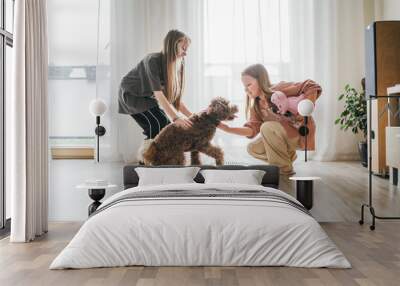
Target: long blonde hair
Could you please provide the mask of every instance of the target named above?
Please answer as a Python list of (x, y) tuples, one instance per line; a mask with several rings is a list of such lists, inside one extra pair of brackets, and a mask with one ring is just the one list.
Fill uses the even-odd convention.
[[(270, 81), (269, 75), (265, 67), (261, 64), (255, 64), (248, 67), (242, 72), (242, 76), (246, 75), (256, 79), (260, 89), (261, 89), (261, 95), (259, 96), (264, 96), (270, 106), (271, 102), (271, 96), (273, 92), (271, 89), (272, 85)], [(248, 118), (250, 113), (250, 108), (254, 108), (256, 114), (262, 121), (262, 115), (260, 107), (260, 97), (258, 97), (253, 100), (251, 100), (247, 95), (246, 100), (246, 105), (245, 110), (246, 118)]]
[(166, 77), (166, 87), (165, 91), (167, 100), (171, 103), (179, 110), (180, 103), (184, 88), (185, 80), (185, 63), (183, 57), (181, 61), (179, 67), (177, 67), (178, 45), (179, 41), (188, 41), (190, 44), (190, 38), (182, 32), (178, 30), (170, 30), (165, 37), (164, 40), (162, 53), (165, 59), (167, 72)]

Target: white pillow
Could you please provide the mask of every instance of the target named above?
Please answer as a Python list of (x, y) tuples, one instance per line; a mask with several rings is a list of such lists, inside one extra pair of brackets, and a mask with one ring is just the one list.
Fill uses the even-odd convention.
[(139, 179), (138, 186), (158, 185), (173, 184), (195, 183), (194, 179), (201, 168), (197, 167), (193, 167), (173, 168), (148, 168), (138, 167), (134, 169), (138, 173)]
[(257, 185), (261, 185), (262, 181), (265, 171), (259, 170), (202, 170), (201, 173), (205, 180), (205, 183), (231, 183), (244, 184)]

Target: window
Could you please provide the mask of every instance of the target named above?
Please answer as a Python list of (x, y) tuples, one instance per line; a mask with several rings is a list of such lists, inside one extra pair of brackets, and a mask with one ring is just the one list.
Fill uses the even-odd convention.
[(243, 64), (257, 62), (261, 60), (266, 64), (274, 64), (289, 61), (289, 18), (288, 5), (287, 1), (277, 0), (266, 0), (262, 1), (256, 0), (233, 0), (229, 0), (211, 1), (204, 1), (204, 15), (205, 62), (208, 64), (222, 64), (226, 63)]
[(47, 2), (48, 16), (49, 62), (48, 94), (49, 106), (49, 141), (52, 159), (93, 159), (96, 141), (94, 136), (95, 120), (88, 110), (90, 101), (96, 97), (97, 32), (97, 23), (99, 0), (51, 0)]
[(6, 193), (5, 182), (5, 170), (4, 166), (5, 154), (5, 124), (4, 120), (6, 100), (7, 95), (11, 92), (11, 76), (13, 64), (12, 59), (13, 36), (14, 6), (14, 0), (0, 0), (0, 64), (0, 99), (0, 155), (0, 236), (9, 231), (10, 221), (10, 194)]

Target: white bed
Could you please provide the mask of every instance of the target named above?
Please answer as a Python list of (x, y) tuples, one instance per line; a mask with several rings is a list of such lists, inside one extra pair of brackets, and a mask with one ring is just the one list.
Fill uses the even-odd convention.
[(162, 192), (175, 190), (204, 193), (211, 190), (219, 192), (238, 192), (251, 194), (253, 190), (265, 192), (272, 197), (281, 197), (293, 203), (300, 204), (290, 196), (276, 189), (261, 186), (232, 184), (201, 184), (194, 183), (160, 186), (147, 186), (130, 188), (107, 199), (100, 207), (97, 213), (86, 221), (74, 238), (52, 263), (49, 269), (105, 267), (136, 265), (157, 266), (278, 266), (350, 268), (350, 264), (313, 217), (292, 204), (286, 203), (281, 199), (267, 199), (255, 197), (233, 196), (222, 197), (214, 196), (180, 196), (153, 198), (143, 198), (113, 202), (132, 195), (143, 194), (147, 191)]

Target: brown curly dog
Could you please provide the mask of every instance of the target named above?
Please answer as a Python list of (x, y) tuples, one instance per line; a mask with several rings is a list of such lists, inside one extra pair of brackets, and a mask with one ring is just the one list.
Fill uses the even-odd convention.
[(213, 146), (210, 142), (215, 134), (217, 125), (222, 121), (227, 120), (233, 120), (238, 110), (238, 106), (229, 104), (229, 101), (221, 97), (213, 99), (207, 110), (191, 115), (189, 119), (193, 124), (192, 127), (185, 129), (172, 123), (165, 127), (156, 137), (144, 154), (144, 161), (146, 165), (185, 165), (185, 159), (184, 152), (191, 152), (191, 165), (201, 165), (199, 153), (200, 152), (216, 159), (216, 165), (222, 165), (224, 162), (224, 156), (223, 152), (219, 147)]

